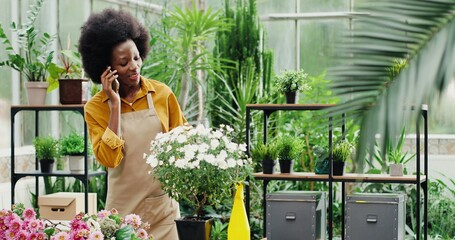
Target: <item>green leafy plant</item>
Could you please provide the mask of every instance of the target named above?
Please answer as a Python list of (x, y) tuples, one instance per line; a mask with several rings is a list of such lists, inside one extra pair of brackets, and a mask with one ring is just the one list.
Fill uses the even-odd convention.
[(276, 144), (272, 143), (262, 144), (264, 143), (259, 143), (255, 148), (251, 149), (251, 155), (252, 159), (255, 164), (255, 171), (259, 173), (262, 163), (263, 160), (268, 161), (274, 161), (277, 159), (278, 155), (277, 148)]
[(290, 137), (280, 137), (282, 138), (278, 139), (277, 146), (277, 151), (278, 159), (281, 160), (285, 160), (289, 161), (294, 159), (296, 156), (296, 151), (298, 150), (296, 147), (296, 142), (294, 138)]
[(35, 148), (36, 153), (36, 157), (40, 160), (51, 160), (55, 160), (53, 159), (59, 156), (59, 145), (57, 140), (51, 136), (38, 136), (33, 140), (33, 144)]
[(67, 136), (62, 138), (60, 141), (61, 154), (64, 155), (82, 155), (84, 152), (84, 147), (85, 145), (84, 138), (82, 135), (75, 133), (77, 132), (72, 132)]
[(282, 72), (281, 73), (281, 74), (276, 76), (275, 79), (276, 90), (281, 93), (294, 92), (302, 91), (308, 89), (309, 87), (308, 82), (307, 84), (308, 78), (308, 74), (303, 71), (305, 70), (301, 69), (297, 71), (291, 70), (286, 70)]
[[(429, 97), (442, 93), (453, 79), (455, 71), (455, 45), (453, 40), (455, 36), (455, 4), (453, 0), (426, 1), (388, 0), (379, 2), (372, 0), (366, 0), (355, 11), (372, 13), (367, 16), (361, 17), (356, 20), (356, 27), (347, 35), (348, 39), (342, 39), (343, 44), (336, 49), (335, 55), (339, 56), (340, 64), (331, 70), (332, 86), (336, 93), (340, 96), (346, 97), (347, 101), (332, 109), (332, 114), (339, 114), (344, 113), (356, 119), (361, 125), (360, 138), (357, 157), (360, 166), (364, 161), (366, 152), (373, 150), (377, 134), (382, 136), (380, 145), (384, 146), (388, 136), (398, 136), (403, 125), (420, 116), (420, 107), (428, 101)], [(396, 59), (405, 59), (407, 63), (403, 69), (390, 80), (391, 67), (396, 66)], [(411, 106), (416, 109), (411, 112)]]
[(338, 161), (345, 162), (349, 157), (352, 151), (352, 146), (348, 141), (344, 140), (334, 145), (336, 146), (333, 147), (332, 155), (333, 161)]
[(79, 52), (68, 49), (66, 50), (61, 50), (60, 53), (59, 58), (61, 65), (55, 64), (56, 63), (51, 63), (48, 70), (49, 74), (47, 80), (50, 85), (48, 89), (48, 92), (53, 90), (57, 88), (59, 85), (58, 79), (84, 79), (85, 77), (82, 65), (81, 57)]
[(43, 4), (44, 0), (35, 0), (27, 12), (27, 20), (24, 25), (18, 26), (13, 22), (11, 25), (12, 32), (16, 33), (20, 47), (23, 52), (16, 52), (12, 46), (10, 40), (6, 35), (3, 27), (0, 23), (0, 37), (7, 53), (8, 58), (0, 62), (0, 66), (8, 66), (24, 74), (28, 81), (38, 81), (42, 82), (46, 81), (47, 70), (49, 69), (53, 58), (53, 52), (51, 49), (51, 45), (54, 39), (47, 33), (40, 34), (37, 28), (35, 28), (34, 24), (38, 14)]

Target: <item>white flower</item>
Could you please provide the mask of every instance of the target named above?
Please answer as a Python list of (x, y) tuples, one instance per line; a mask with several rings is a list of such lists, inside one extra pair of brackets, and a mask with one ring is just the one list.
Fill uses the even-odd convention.
[(215, 164), (214, 163), (216, 159), (215, 156), (211, 154), (207, 154), (204, 159), (205, 161), (211, 164)]
[(231, 126), (227, 125), (226, 128), (226, 129), (229, 133), (234, 131), (234, 130)]
[(239, 144), (239, 150), (243, 152), (246, 152), (246, 144), (242, 143), (243, 144)]
[(231, 168), (235, 167), (237, 163), (236, 160), (232, 159), (234, 158), (229, 158), (227, 161), (227, 165), (230, 169)]
[(158, 159), (154, 156), (156, 155), (150, 154), (152, 155), (149, 155), (146, 162), (153, 167), (153, 168), (157, 166), (158, 162)]
[(244, 164), (244, 162), (240, 159), (236, 161), (238, 166), (243, 166)]
[(211, 148), (215, 149), (216, 148), (219, 146), (220, 142), (216, 139), (212, 139), (210, 143)]
[(168, 152), (172, 150), (172, 146), (170, 145), (169, 144), (166, 148), (166, 152)]
[(219, 139), (220, 138), (223, 136), (222, 132), (217, 130), (218, 131), (214, 131), (212, 136), (215, 138)]
[(177, 142), (180, 143), (185, 143), (187, 141), (187, 137), (184, 135), (179, 135), (177, 138)]
[(169, 163), (172, 164), (175, 162), (175, 157), (173, 156), (172, 155), (169, 159)]

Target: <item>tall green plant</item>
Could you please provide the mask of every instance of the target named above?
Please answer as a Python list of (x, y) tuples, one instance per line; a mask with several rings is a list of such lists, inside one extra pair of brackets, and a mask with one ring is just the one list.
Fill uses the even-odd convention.
[(51, 48), (51, 45), (54, 39), (47, 33), (40, 34), (37, 28), (35, 28), (34, 24), (43, 4), (44, 0), (35, 0), (27, 12), (27, 19), (26, 23), (18, 27), (15, 22), (12, 22), (11, 29), (17, 36), (18, 41), (21, 51), (17, 51), (13, 48), (9, 39), (6, 34), (2, 25), (0, 23), (0, 39), (8, 54), (6, 60), (0, 61), (0, 66), (8, 66), (24, 74), (28, 81), (46, 81), (47, 71), (53, 59), (53, 52)]
[[(338, 48), (337, 55), (342, 57), (342, 64), (332, 69), (333, 89), (341, 96), (346, 96), (349, 100), (333, 109), (334, 115), (344, 111), (361, 123), (360, 144), (358, 157), (359, 163), (363, 163), (365, 150), (374, 150), (375, 136), (378, 132), (381, 136), (381, 146), (386, 146), (385, 141), (391, 136), (397, 136), (404, 124), (408, 123), (410, 119), (419, 117), (421, 105), (427, 101), (429, 97), (442, 91), (453, 78), (455, 74), (455, 2), (451, 0), (430, 1), (404, 0), (391, 0), (379, 1), (367, 0), (356, 10), (370, 13), (369, 16), (360, 17), (355, 23), (355, 30), (349, 34), (350, 38)], [(396, 58), (407, 60), (407, 67), (403, 69), (390, 80), (388, 76)], [(417, 111), (412, 111), (412, 106)]]
[[(216, 73), (219, 78), (213, 78), (209, 85), (213, 91), (212, 93), (215, 99), (210, 106), (210, 115), (212, 125), (217, 125), (223, 123), (228, 123), (243, 129), (245, 125), (246, 104), (260, 102), (263, 97), (267, 96), (271, 99), (271, 80), (273, 64), (273, 53), (269, 50), (265, 50), (264, 41), (260, 42), (261, 38), (264, 39), (264, 34), (257, 15), (256, 4), (256, 0), (236, 0), (235, 7), (231, 7), (231, 0), (225, 0), (224, 15), (232, 24), (229, 31), (219, 31), (216, 37), (214, 55), (229, 61)], [(240, 139), (244, 139), (244, 133), (241, 133)]]
[(180, 105), (186, 116), (190, 120), (204, 121), (206, 110), (205, 103), (207, 99), (206, 93), (207, 89), (206, 82), (206, 78), (208, 74), (217, 68), (210, 49), (211, 40), (217, 31), (223, 31), (227, 29), (228, 25), (221, 16), (221, 11), (212, 11), (211, 7), (206, 10), (198, 10), (195, 5), (191, 8), (180, 9), (176, 7), (171, 11), (167, 11), (163, 14), (163, 18), (160, 27), (150, 29), (154, 38), (151, 42), (151, 46), (154, 52), (144, 63), (143, 74), (152, 78), (157, 79), (166, 83), (173, 89), (178, 98)]

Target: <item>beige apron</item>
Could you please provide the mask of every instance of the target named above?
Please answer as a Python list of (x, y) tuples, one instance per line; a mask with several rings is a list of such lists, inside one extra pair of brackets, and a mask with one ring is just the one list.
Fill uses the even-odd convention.
[(122, 136), (125, 142), (124, 151), (124, 157), (119, 166), (108, 169), (108, 191), (106, 205), (106, 209), (116, 208), (122, 216), (132, 213), (138, 214), (144, 222), (148, 222), (151, 226), (150, 232), (153, 236), (155, 240), (178, 240), (176, 226), (174, 220), (180, 216), (179, 207), (177, 202), (169, 198), (161, 189), (159, 181), (155, 180), (149, 173), (152, 169), (146, 162), (144, 158), (144, 153), (149, 153), (151, 139), (154, 139), (157, 133), (162, 132), (161, 122), (156, 113), (150, 92), (147, 96), (149, 109), (125, 113), (121, 114), (121, 130)]

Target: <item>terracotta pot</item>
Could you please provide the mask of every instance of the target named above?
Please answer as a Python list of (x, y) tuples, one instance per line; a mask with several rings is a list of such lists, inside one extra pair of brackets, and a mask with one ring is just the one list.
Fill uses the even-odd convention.
[(79, 104), (86, 103), (87, 99), (87, 90), (85, 85), (88, 83), (88, 79), (59, 79), (59, 87), (60, 103), (63, 104)]
[(29, 105), (44, 105), (49, 84), (48, 82), (25, 82), (25, 86), (26, 88), (28, 101)]

